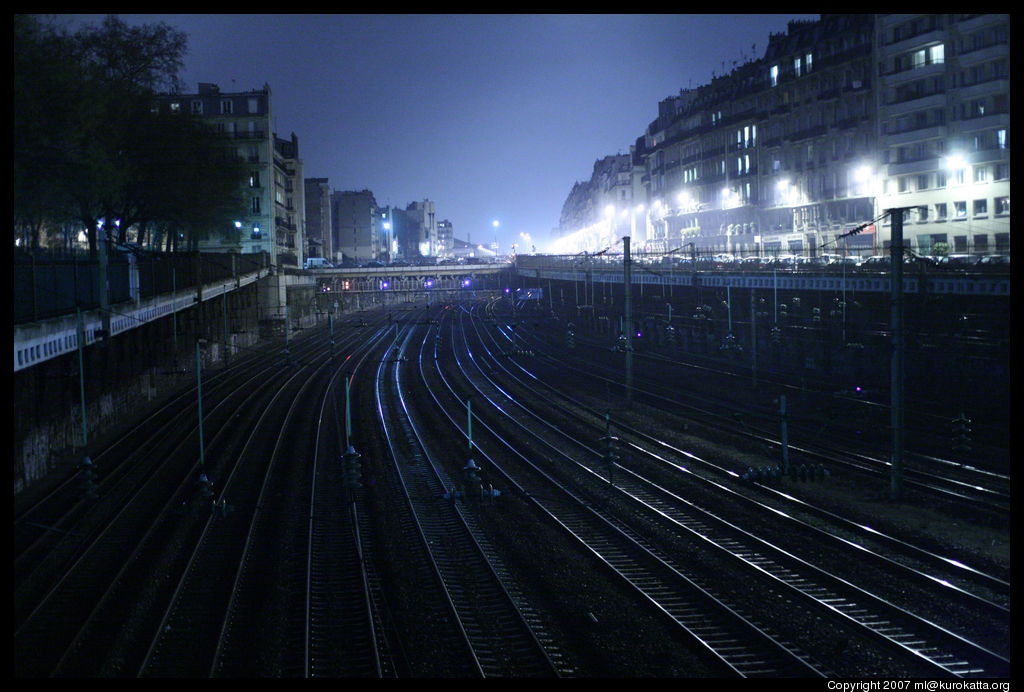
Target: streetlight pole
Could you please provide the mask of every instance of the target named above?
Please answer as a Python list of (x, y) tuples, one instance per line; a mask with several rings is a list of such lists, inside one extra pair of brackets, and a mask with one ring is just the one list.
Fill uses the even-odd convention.
[(891, 269), (890, 273), (891, 287), (891, 325), (892, 341), (890, 402), (892, 437), (892, 448), (890, 493), (892, 501), (901, 499), (903, 463), (904, 347), (903, 322), (903, 208), (887, 209), (891, 219), (891, 238), (890, 247)]
[(625, 380), (627, 404), (632, 404), (632, 343), (633, 327), (632, 314), (630, 237), (624, 235), (623, 240), (624, 300), (624, 324), (625, 346)]
[(85, 335), (84, 326), (80, 308), (76, 306), (77, 328), (78, 361), (80, 386), (80, 401), (82, 417), (82, 441), (83, 452), (84, 454), (87, 446), (87, 418), (85, 394), (84, 373), (84, 355), (83, 357)]

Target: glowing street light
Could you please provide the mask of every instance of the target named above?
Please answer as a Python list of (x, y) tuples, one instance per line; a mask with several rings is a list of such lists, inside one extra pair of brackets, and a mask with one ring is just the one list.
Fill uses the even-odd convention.
[(967, 163), (963, 155), (959, 154), (952, 154), (944, 159), (945, 166), (948, 170), (957, 171), (967, 167)]

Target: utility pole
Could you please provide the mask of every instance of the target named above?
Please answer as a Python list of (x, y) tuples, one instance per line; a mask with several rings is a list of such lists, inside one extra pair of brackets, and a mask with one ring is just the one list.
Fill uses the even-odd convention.
[(632, 404), (632, 342), (633, 330), (631, 288), (631, 276), (630, 237), (626, 235), (623, 239), (624, 301), (624, 311), (625, 359), (625, 380), (627, 404)]
[(172, 266), (172, 321), (173, 343), (173, 352), (174, 370), (177, 371), (178, 356), (177, 321), (177, 301), (176, 278), (176, 268)]
[(899, 500), (902, 496), (904, 400), (904, 345), (903, 322), (903, 208), (888, 209), (891, 221), (891, 237), (890, 250), (891, 268), (890, 273), (891, 287), (891, 330), (892, 338), (890, 402), (892, 436), (891, 477), (890, 494), (892, 500)]
[(227, 309), (228, 289), (226, 284), (222, 295), (222, 299), (223, 337), (224, 359), (225, 368), (228, 366), (230, 357), (229, 353), (230, 349), (230, 332), (228, 326), (228, 314)]
[(109, 343), (111, 326), (110, 319), (108, 277), (108, 249), (106, 223), (106, 219), (101, 219), (97, 231), (98, 257), (98, 288), (100, 308), (100, 314), (102, 322), (103, 343)]
[(197, 339), (195, 345), (197, 388), (198, 431), (199, 444), (200, 472), (205, 474), (205, 450), (203, 422), (202, 393), (202, 370), (201, 347), (204, 342), (202, 339)]
[(750, 313), (751, 335), (752, 379), (753, 386), (757, 387), (757, 340), (756, 317), (756, 302), (755, 291), (751, 287), (750, 294)]
[(76, 306), (77, 326), (78, 363), (80, 386), (80, 401), (82, 417), (82, 440), (83, 454), (87, 455), (87, 419), (84, 374), (84, 357), (83, 353), (85, 344), (85, 334), (83, 321), (80, 308)]

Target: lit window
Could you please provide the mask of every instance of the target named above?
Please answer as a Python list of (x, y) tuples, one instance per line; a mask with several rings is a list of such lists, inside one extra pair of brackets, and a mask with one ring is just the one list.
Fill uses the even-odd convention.
[(770, 69), (770, 86), (773, 87), (777, 86), (778, 83), (779, 69), (778, 65), (773, 65)]
[(979, 183), (987, 181), (987, 173), (988, 169), (987, 166), (976, 166), (974, 169), (974, 182)]
[(170, 104), (170, 108), (171, 112), (176, 112), (174, 113), (180, 112), (181, 103), (177, 102), (171, 102)]
[(812, 68), (812, 53), (806, 53), (804, 60), (804, 66), (807, 73), (811, 72)]
[(966, 218), (967, 214), (966, 201), (955, 201), (954, 204), (955, 216), (957, 219), (961, 219)]
[(996, 131), (997, 136), (998, 148), (1001, 149), (1007, 149), (1007, 129), (1000, 129)]
[(798, 78), (801, 74), (802, 57), (796, 57), (793, 62), (795, 74)]
[(998, 197), (994, 199), (995, 213), (998, 214), (1010, 214), (1010, 197)]

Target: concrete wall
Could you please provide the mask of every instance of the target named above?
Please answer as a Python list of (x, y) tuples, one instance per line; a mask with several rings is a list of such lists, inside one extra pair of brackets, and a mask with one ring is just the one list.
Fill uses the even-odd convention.
[[(205, 354), (204, 366), (216, 367), (239, 349), (258, 344), (258, 284), (227, 294), (226, 303), (219, 298), (119, 334), (107, 342), (87, 346), (83, 352), (88, 450), (94, 454), (97, 446), (148, 410), (155, 409), (165, 397), (194, 383), (194, 339), (205, 338), (210, 344)], [(83, 456), (78, 355), (76, 350), (14, 373), (14, 491), (17, 495), (46, 477), (62, 477), (73, 470)]]

